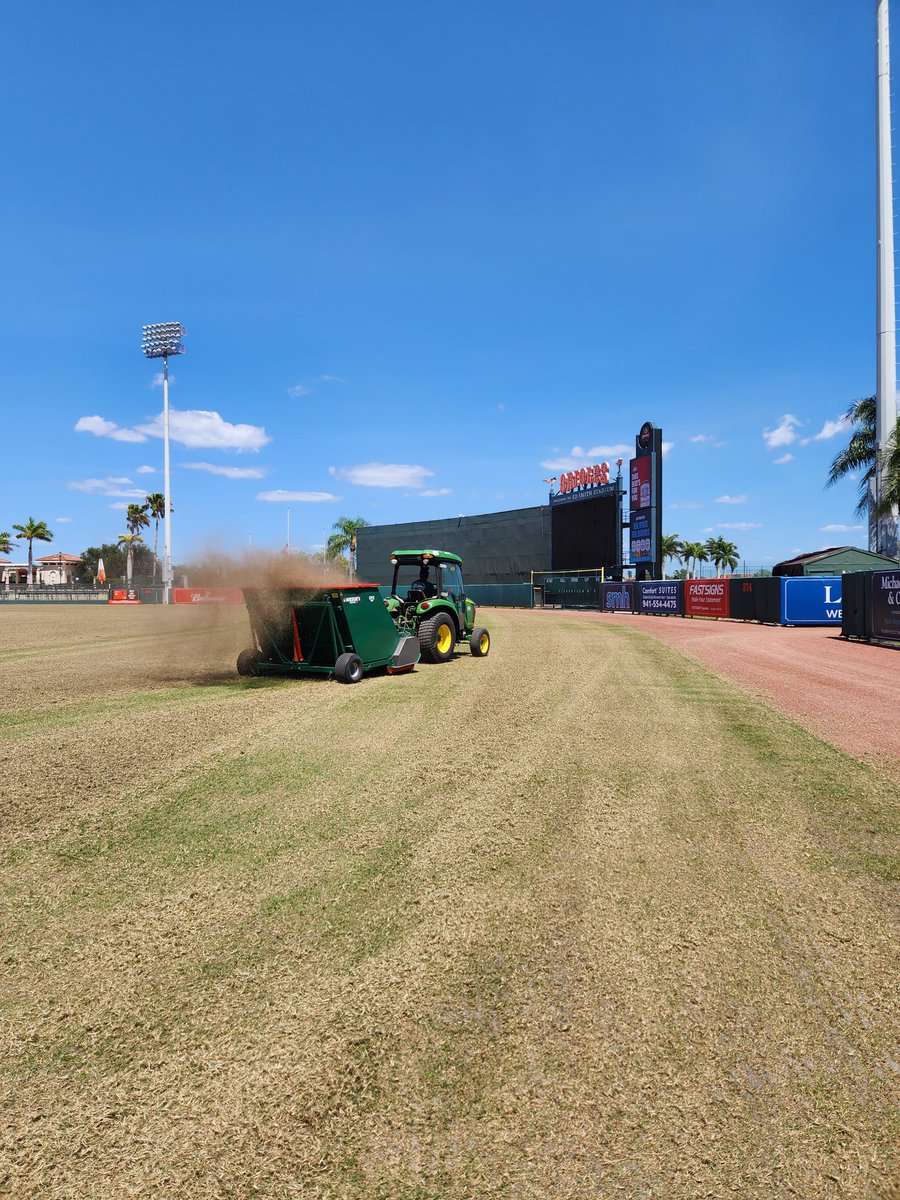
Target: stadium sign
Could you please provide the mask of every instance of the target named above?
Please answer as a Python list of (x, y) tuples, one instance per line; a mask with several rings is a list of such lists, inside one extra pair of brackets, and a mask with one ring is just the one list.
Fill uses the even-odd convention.
[(610, 466), (608, 462), (604, 462), (561, 474), (559, 482), (559, 494), (565, 494), (576, 488), (600, 486), (604, 486), (610, 484)]

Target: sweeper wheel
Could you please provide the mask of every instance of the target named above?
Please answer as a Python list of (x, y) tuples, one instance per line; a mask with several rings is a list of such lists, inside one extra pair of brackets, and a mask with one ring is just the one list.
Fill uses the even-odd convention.
[(338, 682), (348, 684), (357, 682), (363, 678), (363, 664), (359, 656), (353, 653), (344, 653), (335, 661), (334, 676)]

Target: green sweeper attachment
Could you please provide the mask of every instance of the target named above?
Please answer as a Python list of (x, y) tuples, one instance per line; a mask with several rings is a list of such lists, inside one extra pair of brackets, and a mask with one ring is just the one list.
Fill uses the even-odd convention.
[(276, 587), (243, 589), (255, 646), (240, 653), (236, 665), (240, 675), (309, 675), (332, 676), (341, 683), (357, 683), (365, 672), (385, 668), (390, 674), (410, 671), (420, 659), (420, 643), (413, 632), (399, 629), (388, 612), (376, 585), (347, 584), (327, 587)]

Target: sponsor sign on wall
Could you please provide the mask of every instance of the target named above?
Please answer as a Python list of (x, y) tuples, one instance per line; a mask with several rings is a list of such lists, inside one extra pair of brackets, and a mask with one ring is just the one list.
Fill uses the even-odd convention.
[(630, 583), (611, 583), (602, 585), (602, 605), (603, 611), (610, 612), (622, 611), (629, 612), (634, 611), (634, 585)]
[(652, 511), (649, 509), (631, 510), (630, 527), (630, 555), (632, 563), (653, 562)]
[(871, 582), (871, 632), (873, 637), (900, 641), (900, 571), (872, 571)]
[(782, 590), (781, 623), (785, 625), (840, 625), (842, 621), (842, 579), (838, 576), (828, 577), (784, 577), (781, 582)]
[(665, 615), (680, 615), (684, 613), (683, 594), (683, 584), (678, 581), (664, 582), (652, 581), (638, 584), (638, 612)]
[(228, 603), (243, 603), (243, 592), (241, 588), (206, 588), (174, 588), (172, 593), (173, 603), (194, 605)]
[(725, 579), (716, 579), (712, 580), (685, 580), (685, 615), (729, 618), (730, 613), (729, 596), (729, 581)]

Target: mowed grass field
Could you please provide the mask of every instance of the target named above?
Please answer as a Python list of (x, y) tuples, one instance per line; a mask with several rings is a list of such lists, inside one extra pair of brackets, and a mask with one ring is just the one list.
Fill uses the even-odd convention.
[(238, 679), (233, 658), (247, 642), (244, 611), (19, 607), (0, 610), (0, 727), (3, 743), (0, 1195), (63, 1198), (517, 1198), (882, 1197), (897, 1196), (897, 786), (638, 629), (560, 614), (491, 611), (492, 654), (355, 684)]

